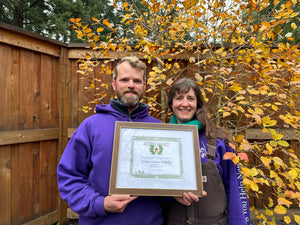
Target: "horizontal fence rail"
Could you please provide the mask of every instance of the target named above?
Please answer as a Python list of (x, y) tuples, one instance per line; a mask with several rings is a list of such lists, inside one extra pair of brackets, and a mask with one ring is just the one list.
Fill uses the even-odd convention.
[(47, 129), (39, 129), (10, 131), (0, 132), (0, 145), (20, 144), (22, 143), (35, 142), (39, 141), (54, 140), (59, 138), (59, 129), (57, 128), (49, 128)]

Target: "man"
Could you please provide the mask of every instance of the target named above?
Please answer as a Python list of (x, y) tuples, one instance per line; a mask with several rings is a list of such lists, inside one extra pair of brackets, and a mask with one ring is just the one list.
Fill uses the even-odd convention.
[(112, 84), (112, 86), (116, 93), (118, 99), (111, 99), (110, 105), (96, 105), (96, 114), (91, 116), (84, 120), (74, 133), (65, 150), (58, 165), (57, 170), (58, 185), (61, 196), (75, 212), (79, 213), (79, 223), (82, 225), (102, 224), (161, 225), (163, 221), (161, 209), (159, 205), (157, 197), (141, 197), (125, 195), (118, 195), (108, 196), (110, 174), (115, 122), (120, 121), (146, 122), (159, 123), (160, 121), (148, 115), (148, 110), (149, 106), (140, 102), (146, 87), (146, 65), (135, 57), (124, 57), (119, 63), (115, 69)]

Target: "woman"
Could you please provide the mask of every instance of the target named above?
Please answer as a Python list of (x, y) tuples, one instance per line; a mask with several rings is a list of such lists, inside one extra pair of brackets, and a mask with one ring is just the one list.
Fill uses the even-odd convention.
[[(183, 198), (178, 198), (166, 209), (166, 219), (165, 223), (169, 225), (196, 224), (207, 225), (239, 225), (250, 224), (248, 201), (239, 171), (239, 167), (234, 164), (231, 160), (223, 160), (223, 155), (228, 151), (233, 153), (233, 150), (228, 144), (230, 137), (224, 129), (216, 127), (208, 118), (206, 109), (199, 87), (195, 81), (187, 78), (183, 78), (174, 83), (170, 90), (168, 98), (168, 104), (173, 113), (170, 123), (175, 124), (186, 124), (197, 125), (199, 129), (199, 139), (202, 168), (203, 187), (207, 194), (199, 199), (191, 193), (184, 193)], [(186, 206), (188, 201), (193, 201), (192, 206)], [(183, 201), (188, 198), (185, 202)]]

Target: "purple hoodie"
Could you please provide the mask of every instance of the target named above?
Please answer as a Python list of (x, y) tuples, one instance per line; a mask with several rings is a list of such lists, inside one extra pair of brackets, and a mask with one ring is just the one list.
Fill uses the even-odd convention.
[[(217, 139), (216, 144), (216, 157), (213, 161), (217, 166), (222, 180), (224, 184), (228, 202), (227, 212), (229, 225), (250, 225), (250, 217), (248, 200), (246, 191), (244, 186), (242, 182), (242, 177), (239, 166), (234, 164), (231, 160), (223, 160), (223, 155), (227, 152), (234, 152), (232, 148), (225, 144), (225, 142), (221, 139)], [(201, 159), (201, 163), (205, 163), (208, 160), (206, 155), (207, 151), (206, 146), (207, 141), (205, 137), (203, 130), (199, 135), (200, 153)]]
[(83, 121), (74, 133), (67, 146), (62, 156), (57, 168), (58, 187), (62, 198), (67, 202), (71, 209), (79, 214), (79, 221), (81, 225), (105, 224), (132, 225), (161, 225), (163, 222), (162, 212), (157, 197), (140, 197), (130, 203), (122, 213), (107, 213), (104, 209), (104, 199), (108, 194), (110, 174), (115, 122), (118, 121), (125, 121), (144, 122), (159, 123), (160, 121), (148, 115), (148, 105), (141, 103), (139, 108), (132, 113), (130, 118), (124, 109), (116, 100), (112, 99), (110, 105), (96, 105), (96, 114), (89, 117)]

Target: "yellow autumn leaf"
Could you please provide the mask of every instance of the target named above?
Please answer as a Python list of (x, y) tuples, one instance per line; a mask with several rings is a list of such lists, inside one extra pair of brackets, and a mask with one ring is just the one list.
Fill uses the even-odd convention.
[(274, 208), (274, 212), (278, 214), (285, 214), (287, 210), (286, 209), (284, 206), (278, 205)]
[(293, 13), (289, 16), (292, 18), (296, 17), (296, 15), (297, 17), (299, 13), (297, 12)]
[(176, 62), (175, 64), (174, 62), (174, 67), (178, 69), (180, 68), (180, 65)]
[(165, 63), (165, 66), (167, 69), (171, 69), (172, 65), (169, 63)]
[(281, 141), (278, 141), (278, 144), (284, 147), (286, 147), (290, 146), (288, 142), (283, 140), (279, 140)]
[[(92, 57), (88, 54), (86, 54), (85, 59), (87, 60), (91, 60)], [(87, 66), (86, 63), (85, 66)], [(82, 64), (81, 63), (81, 65), (82, 65)]]
[(291, 218), (288, 216), (284, 216), (284, 221), (286, 224), (290, 224), (291, 222)]
[(277, 173), (275, 171), (271, 170), (270, 171), (270, 178), (276, 178), (277, 177)]
[(274, 203), (272, 198), (268, 197), (269, 202), (268, 205), (269, 209), (270, 208), (274, 206)]
[(259, 191), (259, 188), (256, 182), (252, 181), (251, 180), (250, 187), (251, 189), (256, 192)]
[(231, 113), (229, 112), (224, 112), (223, 114), (223, 118), (224, 118), (231, 115)]
[(162, 74), (161, 73), (160, 77), (164, 82), (166, 79), (166, 75)]
[(207, 91), (211, 93), (214, 91), (210, 88), (206, 88)]
[(286, 166), (282, 159), (278, 157), (274, 157), (273, 160), (276, 167), (276, 163), (278, 166), (285, 167)]
[(108, 89), (108, 84), (104, 83), (102, 83), (101, 86), (104, 87)]
[(206, 49), (204, 49), (202, 53), (203, 54), (204, 54), (209, 51), (211, 50), (208, 48)]
[(281, 140), (283, 137), (283, 135), (281, 134), (273, 134), (272, 137), (274, 140)]
[(268, 143), (267, 142), (266, 147), (267, 149), (270, 154), (274, 151), (273, 150), (272, 146)]
[(229, 88), (229, 89), (233, 91), (237, 92), (243, 89), (241, 88), (243, 87), (241, 87), (237, 85), (234, 85)]
[(285, 199), (285, 198), (280, 197), (277, 199), (278, 205), (284, 205), (289, 208), (292, 203), (292, 202)]
[(295, 214), (294, 215), (294, 220), (298, 223), (296, 224), (300, 224), (300, 216)]
[(269, 169), (270, 169), (270, 165), (271, 161), (269, 158), (263, 156), (260, 158), (264, 165)]
[(274, 105), (272, 105), (272, 109), (275, 111), (279, 110), (278, 109), (278, 106)]
[(223, 47), (219, 49), (214, 53), (218, 54), (222, 53), (224, 49), (224, 47)]
[(251, 170), (251, 175), (254, 177), (258, 175), (260, 173), (258, 171), (254, 166)]
[(273, 211), (267, 208), (266, 207), (265, 214), (267, 216), (273, 216)]
[(235, 165), (239, 163), (239, 158), (240, 157), (236, 156), (232, 159), (232, 161)]
[(247, 90), (250, 94), (257, 95), (260, 93), (258, 90), (253, 89), (249, 89)]
[(263, 115), (264, 114), (264, 110), (263, 112), (262, 108), (255, 107), (254, 109), (255, 113), (257, 113), (259, 115)]
[(272, 120), (269, 122), (269, 126), (274, 126), (278, 123), (277, 122), (276, 120)]
[(241, 167), (241, 169), (243, 173), (246, 177), (252, 176), (252, 172), (251, 169), (250, 169), (246, 167)]
[(104, 28), (100, 27), (98, 29), (97, 27), (97, 32), (101, 32), (105, 29)]
[(292, 179), (296, 179), (298, 177), (298, 173), (297, 170), (293, 169), (291, 169), (288, 173), (289, 177)]
[(279, 144), (275, 141), (270, 141), (270, 145), (274, 147), (277, 147), (278, 145)]
[(291, 1), (287, 1), (285, 4), (285, 6), (287, 9), (291, 8), (292, 4), (292, 2)]
[(266, 116), (262, 118), (262, 122), (265, 123), (269, 123), (270, 119), (270, 117), (268, 116)]
[(236, 136), (235, 139), (236, 142), (242, 142), (242, 141), (244, 138), (245, 137), (241, 134), (240, 134)]
[(114, 25), (107, 20), (109, 19), (105, 19), (104, 21), (103, 19), (103, 24), (110, 28), (114, 27), (112, 26)]
[(283, 99), (286, 99), (287, 98), (286, 94), (279, 94), (279, 97)]
[(228, 53), (224, 51), (223, 53), (222, 51), (221, 57), (225, 57), (227, 54)]

